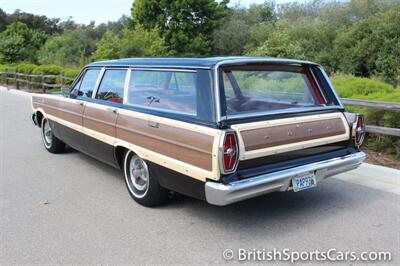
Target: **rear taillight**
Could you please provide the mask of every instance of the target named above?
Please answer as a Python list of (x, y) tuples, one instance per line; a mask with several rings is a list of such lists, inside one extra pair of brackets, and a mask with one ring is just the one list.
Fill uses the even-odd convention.
[(365, 134), (365, 123), (364, 116), (360, 114), (358, 116), (357, 114), (356, 120), (353, 125), (353, 134), (354, 142), (356, 146), (361, 146), (363, 142)]
[(227, 173), (231, 172), (235, 170), (238, 159), (238, 147), (236, 135), (234, 132), (227, 132), (225, 135), (223, 144), (222, 157), (223, 173)]

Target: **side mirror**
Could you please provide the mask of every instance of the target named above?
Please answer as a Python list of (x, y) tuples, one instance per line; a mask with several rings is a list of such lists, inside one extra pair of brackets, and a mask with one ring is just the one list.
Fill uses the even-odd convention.
[(70, 87), (62, 87), (61, 89), (61, 93), (65, 96), (71, 95), (70, 94)]

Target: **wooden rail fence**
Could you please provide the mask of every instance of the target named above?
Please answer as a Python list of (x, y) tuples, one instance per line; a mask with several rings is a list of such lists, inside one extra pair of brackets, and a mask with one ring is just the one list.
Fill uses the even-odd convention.
[[(75, 78), (66, 77), (62, 71), (59, 75), (49, 75), (39, 74), (41, 75), (19, 73), (15, 72), (4, 71), (0, 71), (1, 78), (0, 80), (3, 84), (8, 85), (13, 82), (18, 90), (21, 86), (23, 84), (29, 89), (37, 88), (42, 90), (44, 92), (49, 89), (58, 88), (66, 88), (68, 84), (72, 83)], [(342, 102), (347, 105), (369, 108), (381, 109), (400, 112), (400, 103), (390, 102), (372, 101), (351, 99), (347, 98), (341, 98)], [(400, 129), (394, 128), (381, 127), (373, 125), (366, 125), (366, 131), (370, 133), (388, 135), (398, 137), (400, 137)], [(48, 83), (45, 81), (51, 78), (54, 82)]]
[(66, 87), (70, 82), (71, 84), (74, 79), (75, 78), (65, 77), (64, 72), (62, 72), (58, 75), (33, 74), (27, 74), (14, 72), (4, 71), (0, 71), (1, 78), (0, 80), (4, 85), (14, 84), (18, 90), (23, 85), (29, 89), (40, 89), (44, 92), (49, 89), (58, 88), (62, 89)]
[[(387, 110), (400, 112), (400, 103), (390, 102), (372, 101), (351, 99), (347, 98), (341, 98), (341, 100), (344, 104), (354, 106), (361, 107)], [(388, 135), (398, 137), (400, 137), (400, 129), (398, 128), (393, 128), (381, 127), (373, 125), (366, 125), (366, 131), (370, 133)]]

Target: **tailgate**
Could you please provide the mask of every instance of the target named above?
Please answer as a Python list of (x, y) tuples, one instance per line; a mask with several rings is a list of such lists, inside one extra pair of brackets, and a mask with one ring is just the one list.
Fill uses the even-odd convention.
[(350, 137), (349, 127), (344, 115), (340, 112), (326, 114), (310, 115), (297, 117), (271, 120), (251, 123), (238, 124), (231, 126), (237, 133), (239, 144), (239, 150), (240, 160), (246, 160), (276, 154), (334, 143), (348, 140)]

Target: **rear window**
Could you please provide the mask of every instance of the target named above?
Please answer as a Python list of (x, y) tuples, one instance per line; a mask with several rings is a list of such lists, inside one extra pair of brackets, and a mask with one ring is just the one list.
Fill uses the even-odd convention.
[(285, 109), (304, 107), (318, 107), (325, 104), (324, 96), (313, 79), (308, 69), (302, 66), (245, 66), (241, 67), (227, 67), (223, 69), (223, 81), (226, 100), (226, 115), (250, 112), (262, 112)]

